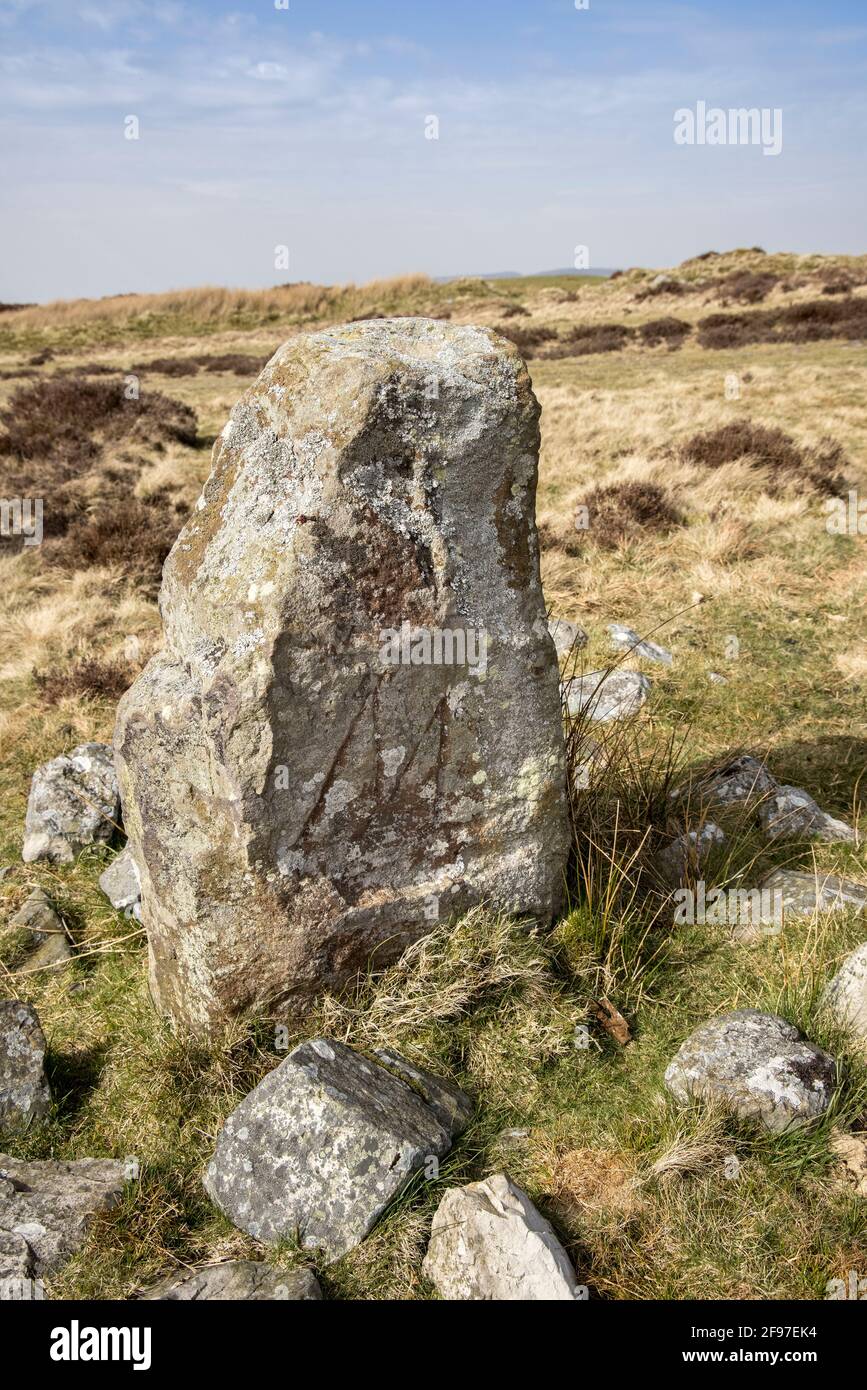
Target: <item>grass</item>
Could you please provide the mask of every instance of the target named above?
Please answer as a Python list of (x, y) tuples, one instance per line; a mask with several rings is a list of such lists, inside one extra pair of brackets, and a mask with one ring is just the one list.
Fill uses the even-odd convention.
[[(362, 1246), (328, 1269), (289, 1247), (267, 1252), (230, 1226), (204, 1195), (200, 1178), (225, 1115), (281, 1057), (273, 1031), (254, 1021), (236, 1025), (206, 1047), (173, 1037), (149, 1005), (142, 934), (108, 905), (96, 882), (112, 851), (88, 850), (74, 866), (22, 865), (19, 852), (29, 779), (36, 764), (89, 738), (110, 738), (116, 696), (161, 642), (153, 591), (126, 563), (133, 540), (91, 550), (65, 568), (44, 548), (0, 555), (5, 637), (0, 662), (0, 862), (0, 959), (7, 989), (33, 999), (48, 1034), (55, 1106), (47, 1124), (3, 1143), (27, 1156), (135, 1155), (140, 1169), (121, 1207), (97, 1223), (85, 1248), (48, 1287), (51, 1296), (128, 1297), (166, 1273), (233, 1256), (315, 1264), (327, 1296), (356, 1299), (433, 1297), (419, 1272), (432, 1214), (445, 1187), (505, 1168), (554, 1222), (591, 1294), (607, 1298), (823, 1298), (827, 1281), (867, 1267), (862, 1201), (842, 1179), (830, 1147), (831, 1131), (867, 1129), (867, 1070), (819, 1008), (823, 984), (866, 932), (854, 912), (788, 924), (781, 936), (738, 947), (718, 927), (672, 925), (671, 902), (654, 866), (671, 829), (669, 789), (706, 761), (749, 749), (781, 780), (805, 786), (828, 811), (861, 825), (867, 759), (864, 538), (828, 535), (821, 506), (836, 468), (864, 487), (867, 429), (862, 400), (867, 348), (844, 340), (758, 343), (716, 351), (700, 347), (695, 326), (712, 311), (750, 313), (816, 301), (825, 283), (849, 276), (858, 299), (864, 258), (766, 257), (750, 250), (687, 263), (672, 273), (689, 291), (639, 298), (656, 272), (636, 269), (612, 281), (556, 279), (435, 284), (419, 276), (360, 289), (293, 286), (263, 292), (199, 291), (5, 311), (0, 324), (3, 371), (34, 371), (36, 384), (150, 362), (144, 384), (194, 413), (196, 438), (120, 438), (110, 429), (70, 430), (70, 447), (88, 445), (74, 478), (91, 527), (119, 488), (171, 528), (193, 504), (207, 470), (207, 450), (245, 384), (244, 359), (261, 359), (298, 328), (374, 313), (437, 313), (529, 334), (532, 378), (543, 408), (539, 511), (548, 606), (586, 627), (591, 642), (572, 659), (580, 673), (612, 663), (605, 624), (621, 620), (675, 652), (671, 669), (626, 659), (653, 679), (652, 699), (627, 727), (568, 730), (573, 764), (597, 742), (589, 783), (573, 792), (574, 843), (567, 912), (549, 931), (475, 911), (341, 998), (323, 999), (303, 1034), (328, 1033), (366, 1051), (386, 1044), (458, 1081), (476, 1101), (475, 1119), (430, 1181), (419, 1175)], [(806, 1133), (768, 1137), (707, 1107), (677, 1108), (663, 1090), (662, 1073), (688, 1031), (710, 1015), (746, 1005), (778, 1011), (839, 1058), (840, 1084), (832, 1113)], [(778, 863), (867, 880), (863, 845), (763, 844), (748, 818), (733, 811), (716, 881), (751, 885)], [(35, 977), (11, 976), (22, 944), (2, 926), (36, 885), (49, 893), (79, 948), (73, 965)], [(579, 328), (620, 323), (639, 331), (621, 348), (569, 357), (534, 356)], [(598, 494), (644, 504), (614, 508), (615, 524), (573, 537), (577, 506)], [(624, 1014), (634, 1039), (622, 1048), (595, 1019), (600, 997)], [(0, 380), (0, 404), (9, 407), (21, 379)]]

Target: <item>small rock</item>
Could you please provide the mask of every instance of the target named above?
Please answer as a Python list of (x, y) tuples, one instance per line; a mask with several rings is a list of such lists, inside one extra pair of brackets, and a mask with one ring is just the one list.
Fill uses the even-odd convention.
[(665, 1084), (678, 1101), (684, 1104), (695, 1098), (720, 1100), (742, 1118), (760, 1120), (770, 1131), (779, 1132), (811, 1122), (827, 1109), (835, 1084), (835, 1059), (802, 1038), (796, 1029), (782, 1018), (750, 1008), (722, 1015), (697, 1028), (683, 1044), (665, 1072)]
[(566, 683), (565, 690), (569, 714), (574, 717), (585, 713), (596, 722), (608, 722), (633, 715), (639, 710), (649, 696), (652, 686), (650, 679), (641, 673), (617, 670), (609, 673), (598, 671), (574, 678)]
[[(298, 1045), (242, 1102), (224, 1124), (204, 1182), (207, 1192), (235, 1225), (265, 1243), (295, 1236), (305, 1248), (321, 1248), (332, 1262), (362, 1241), (386, 1207), (427, 1159), (446, 1154), (456, 1131), (444, 1119), (448, 1107), (462, 1119), (469, 1105), (447, 1097), (448, 1083), (436, 1083), (436, 1110), (401, 1079), (338, 1042), (318, 1038)], [(433, 1078), (399, 1059), (434, 1095)]]
[(49, 1085), (44, 1070), (45, 1040), (37, 1013), (33, 1007), (18, 1000), (0, 1000), (0, 1131), (26, 1126), (47, 1114), (51, 1101)]
[(621, 624), (613, 623), (608, 625), (608, 630), (611, 635), (612, 645), (617, 649), (623, 651), (631, 651), (637, 656), (648, 660), (667, 665), (671, 665), (673, 660), (672, 652), (651, 641), (641, 638), (639, 634), (629, 627)]
[(720, 673), (712, 671), (708, 675), (708, 682), (719, 685), (728, 685), (728, 678)]
[(845, 961), (825, 992), (824, 1001), (838, 1023), (852, 1033), (860, 1050), (867, 1051), (867, 941), (856, 949)]
[(573, 650), (577, 650), (586, 646), (589, 639), (586, 631), (578, 624), (563, 618), (548, 618), (548, 629), (554, 643), (558, 658), (562, 662)]
[(43, 890), (35, 889), (15, 915), (10, 919), (9, 928), (28, 930), (35, 949), (29, 954), (24, 964), (14, 973), (24, 974), (48, 968), (54, 968), (69, 961), (72, 955), (67, 934), (62, 922)]
[(778, 784), (761, 762), (749, 755), (741, 755), (707, 774), (691, 787), (677, 789), (674, 796), (683, 797), (688, 791), (691, 799), (725, 805), (756, 801), (764, 797), (777, 788)]
[(423, 1263), (423, 1272), (444, 1299), (452, 1301), (576, 1301), (586, 1298), (586, 1291), (578, 1284), (570, 1262), (550, 1223), (541, 1215), (525, 1193), (501, 1173), (478, 1182), (447, 1190), (434, 1216), (429, 1247)]
[[(54, 1160), (26, 1162), (0, 1153), (0, 1277), (39, 1277), (55, 1271), (73, 1255), (82, 1244), (93, 1216), (116, 1205), (122, 1194), (124, 1182), (124, 1162), (117, 1160), (87, 1158), (71, 1162)], [(9, 1266), (4, 1268), (2, 1254), (5, 1241)], [(26, 1263), (29, 1268), (23, 1274), (20, 1267)]]
[(306, 1269), (286, 1273), (277, 1271), (264, 1263), (249, 1261), (232, 1261), (203, 1269), (178, 1280), (177, 1276), (170, 1276), (141, 1296), (141, 1301), (257, 1301), (272, 1300), (305, 1301), (322, 1300), (321, 1288), (312, 1272)]
[(697, 830), (683, 832), (661, 851), (657, 860), (659, 870), (666, 883), (681, 885), (690, 875), (694, 878), (699, 877), (713, 850), (723, 848), (728, 839), (720, 827), (712, 822), (707, 822)]
[(109, 842), (120, 819), (120, 801), (111, 748), (101, 743), (88, 743), (75, 748), (71, 754), (58, 757), (40, 766), (34, 774), (31, 785), (25, 823), (25, 834), (22, 857), (26, 863), (44, 859), (56, 863), (71, 863), (86, 845)]
[(796, 917), (811, 917), (815, 914), (830, 911), (867, 908), (867, 888), (848, 880), (826, 873), (809, 873), (785, 869), (779, 869), (772, 872), (762, 883), (761, 888), (773, 894), (779, 893), (784, 914)]
[(838, 841), (854, 842), (857, 834), (850, 826), (822, 811), (812, 797), (805, 790), (795, 787), (778, 785), (770, 794), (758, 811), (765, 834), (772, 840), (797, 837), (814, 838), (829, 842)]
[(837, 1133), (832, 1137), (830, 1146), (847, 1170), (849, 1177), (859, 1195), (867, 1197), (867, 1135)]
[(121, 910), (134, 907), (141, 900), (141, 889), (139, 872), (130, 848), (126, 847), (120, 852), (109, 866), (99, 877), (99, 885), (115, 909)]

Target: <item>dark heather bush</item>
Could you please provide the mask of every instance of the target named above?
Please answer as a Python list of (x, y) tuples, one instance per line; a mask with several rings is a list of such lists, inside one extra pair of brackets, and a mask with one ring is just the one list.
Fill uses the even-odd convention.
[(582, 505), (587, 508), (589, 527), (587, 531), (575, 530), (568, 549), (572, 552), (588, 539), (606, 549), (614, 549), (646, 533), (665, 533), (682, 523), (682, 518), (666, 492), (656, 484), (634, 481), (606, 485), (595, 488), (582, 499)]
[(63, 569), (74, 571), (91, 567), (114, 567), (122, 570), (149, 593), (155, 594), (159, 587), (163, 563), (183, 524), (184, 514), (166, 499), (165, 495), (156, 495), (144, 501), (134, 497), (114, 498), (92, 515), (80, 516), (70, 526), (63, 540), (51, 547), (50, 558)]
[(769, 488), (776, 494), (788, 484), (808, 485), (820, 491), (835, 493), (844, 490), (846, 461), (841, 445), (831, 440), (825, 440), (815, 449), (803, 449), (789, 436), (779, 429), (769, 429), (739, 420), (715, 430), (694, 435), (682, 447), (683, 456), (690, 461), (712, 469), (744, 459), (769, 474)]
[(763, 342), (802, 343), (832, 339), (858, 339), (867, 336), (867, 298), (847, 296), (839, 300), (821, 299), (788, 305), (776, 310), (758, 310), (752, 313), (729, 314), (717, 313), (700, 320), (698, 340), (701, 346), (713, 349), (740, 347)]
[(717, 289), (720, 295), (748, 304), (760, 303), (778, 282), (779, 277), (769, 272), (757, 272), (744, 270), (732, 273), (718, 282)]
[(651, 346), (664, 342), (674, 346), (680, 346), (683, 340), (691, 331), (689, 324), (674, 317), (663, 317), (641, 325), (639, 332), (644, 343)]
[(70, 696), (103, 697), (116, 702), (132, 682), (136, 674), (129, 664), (118, 661), (108, 662), (93, 658), (85, 658), (66, 668), (45, 672), (37, 672), (34, 677), (41, 698), (45, 703), (53, 705)]
[(523, 327), (508, 324), (497, 326), (494, 331), (514, 343), (521, 355), (526, 357), (535, 355), (535, 350), (544, 343), (548, 343), (557, 338), (557, 334), (553, 329), (536, 325)]
[(220, 355), (200, 355), (193, 359), (204, 370), (212, 372), (226, 372), (241, 376), (256, 375), (263, 369), (273, 354), (265, 356), (254, 356), (237, 353), (227, 353)]
[(634, 334), (626, 325), (612, 323), (589, 325), (577, 325), (570, 329), (558, 345), (546, 355), (557, 356), (575, 356), (621, 350)]
[(136, 364), (131, 369), (133, 373), (142, 374), (150, 373), (173, 377), (183, 377), (196, 375), (198, 371), (198, 365), (194, 358), (172, 358), (168, 357), (154, 359), (150, 361)]

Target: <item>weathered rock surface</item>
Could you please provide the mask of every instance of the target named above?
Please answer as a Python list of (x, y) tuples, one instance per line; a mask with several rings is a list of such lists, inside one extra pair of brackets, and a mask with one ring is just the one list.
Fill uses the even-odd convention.
[(37, 768), (32, 780), (27, 809), (22, 857), (25, 862), (44, 860), (57, 863), (72, 863), (85, 846), (110, 840), (120, 819), (120, 803), (111, 747), (91, 741), (76, 748), (70, 754), (57, 757)]
[(613, 623), (608, 625), (612, 645), (618, 650), (632, 652), (637, 656), (660, 664), (671, 665), (673, 661), (672, 653), (660, 645), (647, 639), (643, 639), (635, 630), (623, 624)]
[[(401, 1079), (337, 1041), (318, 1039), (300, 1044), (241, 1103), (224, 1124), (205, 1178), (206, 1191), (236, 1226), (266, 1243), (293, 1236), (306, 1248), (321, 1248), (329, 1260), (337, 1259), (365, 1238), (386, 1206), (409, 1181), (415, 1169), (447, 1152), (457, 1129), (445, 1121), (441, 1082), (435, 1109)], [(467, 1106), (451, 1101), (461, 1127)], [(433, 1079), (413, 1068), (428, 1088)]]
[(56, 1270), (77, 1251), (95, 1214), (108, 1210), (120, 1200), (124, 1182), (124, 1165), (121, 1161), (89, 1158), (70, 1162), (51, 1160), (26, 1162), (0, 1152), (0, 1278), (36, 1278)]
[(689, 876), (698, 877), (714, 852), (724, 849), (727, 838), (721, 828), (709, 820), (696, 830), (685, 831), (678, 835), (660, 851), (657, 861), (660, 873), (665, 881), (672, 884), (682, 884)]
[(319, 1284), (312, 1272), (306, 1269), (289, 1272), (280, 1272), (263, 1263), (250, 1261), (232, 1261), (206, 1268), (180, 1279), (170, 1276), (141, 1296), (142, 1301), (261, 1301), (268, 1300), (307, 1301), (322, 1300), (322, 1294)]
[(817, 913), (858, 909), (867, 909), (867, 888), (848, 880), (824, 872), (810, 873), (786, 869), (773, 870), (763, 881), (761, 888), (780, 895), (784, 916), (801, 917), (810, 917)]
[(213, 468), (198, 506), (166, 561), (161, 599), (166, 643), (121, 702), (115, 740), (129, 844), (142, 876), (142, 916), (149, 936), (151, 990), (161, 1010), (199, 1031), (254, 1006), (297, 1013), (321, 989), (339, 987), (375, 957), (382, 964), (424, 933), (478, 901), (549, 918), (561, 899), (567, 842), (564, 759), (555, 653), (545, 620), (534, 515), (540, 412), (515, 347), (486, 330), (421, 319), (396, 319), (353, 324), (293, 338), (281, 348), (236, 407), (215, 448)]
[(466, 1128), (474, 1112), (473, 1102), (457, 1085), (409, 1062), (391, 1049), (377, 1049), (376, 1055), (386, 1068), (396, 1074), (416, 1091), (433, 1111), (442, 1124), (455, 1137)]
[(49, 1085), (44, 1070), (45, 1040), (36, 1010), (31, 1006), (18, 1000), (2, 1000), (0, 1004), (0, 1130), (10, 1130), (24, 1127), (47, 1114), (51, 1100)]
[(140, 876), (131, 849), (127, 847), (120, 852), (109, 866), (99, 877), (99, 885), (113, 906), (120, 911), (129, 908), (135, 909), (141, 898)]
[(588, 673), (581, 677), (576, 677), (566, 682), (567, 708), (573, 717), (586, 713), (588, 717), (598, 722), (609, 722), (615, 719), (629, 717), (639, 710), (650, 694), (652, 684), (648, 677), (638, 672), (616, 670), (609, 673), (599, 671)]
[(433, 1218), (430, 1243), (423, 1264), (423, 1272), (444, 1299), (462, 1301), (500, 1300), (521, 1301), (573, 1301), (586, 1298), (586, 1290), (578, 1284), (571, 1264), (550, 1223), (538, 1211), (525, 1193), (501, 1173), (478, 1182), (447, 1190)]
[(741, 755), (731, 760), (689, 785), (677, 789), (673, 794), (678, 800), (687, 797), (695, 803), (725, 805), (758, 802), (778, 787), (777, 781), (758, 760), (750, 755)]
[(824, 812), (805, 790), (791, 786), (777, 786), (759, 808), (759, 816), (766, 835), (773, 840), (784, 838), (817, 838), (824, 841), (855, 841), (856, 834), (852, 827)]
[(31, 973), (44, 969), (60, 967), (71, 959), (72, 952), (64, 925), (43, 890), (36, 888), (10, 920), (9, 925), (11, 929), (28, 931), (33, 948), (15, 974)]
[(742, 1118), (760, 1120), (768, 1129), (779, 1132), (811, 1122), (828, 1108), (835, 1084), (835, 1065), (833, 1057), (801, 1038), (797, 1029), (780, 1017), (748, 1008), (723, 1015), (699, 1027), (683, 1044), (665, 1072), (665, 1084), (678, 1101), (685, 1103), (694, 1098), (719, 1100)]
[(860, 1050), (867, 1052), (867, 941), (856, 949), (846, 960), (827, 988), (824, 1001), (837, 1021), (851, 1032)]
[(564, 618), (549, 618), (548, 623), (548, 629), (554, 643), (559, 662), (565, 660), (572, 652), (580, 649), (587, 645), (589, 639), (586, 631), (578, 624)]

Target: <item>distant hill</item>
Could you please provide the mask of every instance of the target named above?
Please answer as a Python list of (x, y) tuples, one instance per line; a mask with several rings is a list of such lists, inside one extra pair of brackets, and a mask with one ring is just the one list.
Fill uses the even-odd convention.
[(539, 278), (558, 278), (567, 276), (584, 277), (610, 277), (614, 272), (615, 268), (594, 268), (583, 270), (568, 267), (537, 272), (524, 273), (509, 270), (487, 273), (478, 273), (433, 277), (437, 283), (448, 283), (455, 280), (464, 279), (480, 279), (485, 280)]

